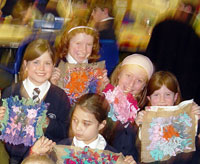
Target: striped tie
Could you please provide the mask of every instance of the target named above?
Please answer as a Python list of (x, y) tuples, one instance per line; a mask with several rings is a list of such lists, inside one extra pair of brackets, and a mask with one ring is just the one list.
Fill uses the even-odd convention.
[(40, 101), (39, 97), (40, 91), (40, 89), (39, 88), (35, 88), (33, 91), (33, 101), (37, 103), (41, 102)]

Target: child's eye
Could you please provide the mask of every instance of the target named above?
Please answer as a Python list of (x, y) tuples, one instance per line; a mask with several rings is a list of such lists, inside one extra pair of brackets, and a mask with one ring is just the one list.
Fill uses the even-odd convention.
[(139, 80), (141, 79), (137, 80), (138, 83), (143, 83), (143, 80)]
[(126, 77), (130, 78), (132, 76), (130, 74), (126, 74)]
[(166, 96), (169, 96), (167, 97), (171, 96), (171, 93), (166, 93)]
[(90, 123), (84, 122), (84, 126), (90, 126)]
[(46, 62), (46, 65), (52, 65), (52, 63), (50, 62)]
[(93, 46), (92, 42), (91, 44), (88, 44), (88, 46)]
[(76, 123), (78, 122), (78, 120), (74, 118), (71, 120)]
[(152, 96), (156, 97), (160, 94), (154, 94)]
[(39, 63), (39, 61), (35, 61), (32, 63), (37, 64)]

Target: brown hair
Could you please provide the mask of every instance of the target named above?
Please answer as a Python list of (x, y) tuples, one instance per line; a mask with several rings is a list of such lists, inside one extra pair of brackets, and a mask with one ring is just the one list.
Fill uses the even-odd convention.
[(112, 9), (114, 5), (114, 4), (113, 0), (97, 0), (93, 5), (92, 7), (94, 11), (95, 8), (101, 8), (99, 9), (103, 10), (107, 8), (108, 10), (108, 12), (109, 16), (113, 16), (113, 12), (112, 14), (113, 10)]
[(52, 160), (46, 155), (31, 155), (27, 157), (22, 161), (22, 163), (20, 164), (54, 164), (56, 163), (52, 161), (54, 160)]
[(181, 93), (178, 81), (176, 77), (171, 73), (167, 71), (157, 71), (159, 72), (155, 72), (152, 76), (148, 84), (147, 89), (147, 96), (149, 96), (153, 94), (154, 92), (155, 91), (159, 89), (164, 85), (171, 91), (175, 93), (178, 93), (178, 95), (177, 99), (175, 103), (175, 105), (179, 104), (181, 101)]
[[(50, 52), (49, 53), (54, 64), (54, 54), (52, 49), (48, 41), (44, 39), (37, 39), (28, 44), (27, 48), (26, 49), (24, 54), (23, 61), (31, 61), (41, 56), (46, 52)], [(25, 72), (25, 68), (24, 63), (21, 64), (23, 64), (20, 71), (20, 75), (22, 80), (26, 78)]]
[(105, 96), (94, 93), (89, 93), (84, 95), (79, 98), (75, 105), (75, 109), (77, 106), (81, 107), (81, 109), (85, 110), (93, 114), (99, 123), (103, 123), (101, 122), (107, 119), (107, 117), (108, 113), (110, 109), (110, 108), (109, 104), (105, 98)]
[(87, 35), (91, 35), (94, 39), (93, 47), (92, 52), (88, 59), (90, 63), (91, 62), (94, 62), (98, 60), (100, 56), (98, 53), (99, 51), (99, 39), (98, 32), (95, 30), (94, 30), (87, 28), (79, 28), (75, 29), (68, 33), (69, 30), (75, 27), (80, 26), (88, 26), (87, 22), (85, 20), (79, 19), (74, 19), (70, 22), (68, 22), (68, 26), (64, 29), (64, 31), (61, 35), (60, 41), (56, 47), (56, 51), (57, 57), (61, 59), (65, 57), (67, 55), (70, 41), (70, 39), (74, 37), (76, 34), (81, 33), (86, 33)]
[[(112, 126), (113, 122), (108, 119), (108, 113), (110, 109), (110, 106), (104, 95), (102, 95), (94, 93), (89, 93), (80, 97), (76, 103), (72, 112), (71, 117), (72, 119), (73, 115), (73, 114), (77, 106), (81, 108), (81, 109), (91, 113), (94, 114), (95, 117), (99, 123), (99, 124), (106, 120), (106, 124), (104, 128), (102, 129), (100, 133), (107, 139), (105, 140), (109, 139), (112, 130), (113, 124)], [(69, 135), (72, 137), (73, 135), (72, 128), (70, 127)]]
[[(147, 93), (147, 87), (148, 79), (144, 88), (140, 94), (135, 97), (138, 103), (139, 108), (143, 108), (145, 105), (147, 101), (146, 95)], [(117, 86), (119, 81), (119, 75), (123, 68), (122, 63), (119, 63), (111, 75), (111, 84), (115, 86)]]

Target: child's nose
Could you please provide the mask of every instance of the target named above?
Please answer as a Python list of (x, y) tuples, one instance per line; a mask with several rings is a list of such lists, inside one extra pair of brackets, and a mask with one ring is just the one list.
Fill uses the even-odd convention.
[(77, 131), (81, 131), (82, 127), (80, 123), (77, 123), (76, 129)]
[(39, 66), (39, 70), (44, 70), (44, 64), (41, 63)]
[(80, 49), (82, 53), (86, 53), (87, 51), (87, 46), (86, 45), (82, 45), (81, 44)]
[(130, 80), (129, 85), (131, 88), (134, 87), (135, 83), (135, 79), (131, 79), (133, 80)]
[(160, 102), (165, 102), (165, 98), (164, 95), (161, 95), (160, 98)]

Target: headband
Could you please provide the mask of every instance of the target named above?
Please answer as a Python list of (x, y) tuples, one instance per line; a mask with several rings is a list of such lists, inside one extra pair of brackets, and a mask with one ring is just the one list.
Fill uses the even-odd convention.
[(122, 62), (122, 66), (125, 65), (129, 64), (133, 64), (141, 66), (146, 71), (148, 76), (148, 80), (150, 79), (154, 71), (154, 67), (150, 59), (146, 56), (139, 54), (134, 54), (127, 56)]
[(68, 32), (68, 34), (72, 31), (76, 29), (81, 29), (82, 28), (89, 29), (95, 31), (97, 31), (93, 28), (88, 26), (78, 26), (71, 28)]

